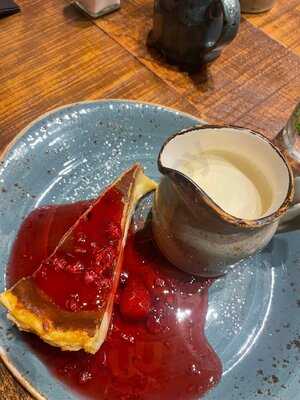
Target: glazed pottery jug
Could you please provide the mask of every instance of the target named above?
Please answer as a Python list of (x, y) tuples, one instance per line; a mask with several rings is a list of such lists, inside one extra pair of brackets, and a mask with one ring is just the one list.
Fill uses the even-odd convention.
[(215, 277), (226, 273), (240, 260), (252, 255), (266, 246), (274, 235), (283, 216), (299, 214), (299, 205), (292, 206), (293, 201), (300, 201), (294, 194), (295, 179), (291, 170), (284, 157), (272, 142), (259, 133), (243, 128), (228, 126), (206, 126), (191, 127), (172, 136), (164, 143), (158, 158), (158, 167), (163, 176), (155, 196), (152, 225), (155, 239), (162, 253), (177, 267), (190, 273), (206, 277)]

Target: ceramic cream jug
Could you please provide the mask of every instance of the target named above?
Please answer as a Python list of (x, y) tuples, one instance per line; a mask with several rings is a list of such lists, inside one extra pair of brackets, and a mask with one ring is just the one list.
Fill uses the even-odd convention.
[(229, 271), (237, 261), (252, 255), (266, 246), (274, 235), (282, 218), (288, 218), (299, 214), (299, 205), (293, 207), (294, 196), (295, 179), (289, 166), (281, 152), (264, 136), (248, 129), (229, 126), (206, 126), (193, 127), (182, 131), (170, 137), (163, 145), (158, 158), (158, 167), (163, 176), (154, 199), (152, 226), (155, 239), (159, 248), (169, 261), (179, 268), (193, 274), (208, 277), (219, 276)]

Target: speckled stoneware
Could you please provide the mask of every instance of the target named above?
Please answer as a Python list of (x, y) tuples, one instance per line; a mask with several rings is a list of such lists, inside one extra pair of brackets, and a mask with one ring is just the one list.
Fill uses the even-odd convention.
[[(162, 144), (170, 134), (200, 122), (191, 116), (158, 106), (122, 101), (106, 101), (75, 104), (55, 111), (41, 118), (26, 129), (12, 145), (4, 156), (0, 169), (0, 270), (0, 290), (5, 289), (5, 269), (11, 247), (22, 220), (32, 209), (43, 204), (67, 202), (92, 197), (117, 175), (134, 161), (142, 162), (151, 178), (159, 179), (159, 174), (156, 165), (157, 154)], [(208, 400), (298, 400), (300, 391), (299, 351), (300, 335), (300, 264), (299, 231), (287, 234), (277, 235), (264, 252), (241, 264), (224, 278), (217, 280), (210, 290), (209, 305), (206, 327), (208, 339), (222, 360), (224, 371), (221, 383), (204, 398)], [(23, 335), (6, 320), (5, 311), (0, 309), (0, 342), (3, 358), (18, 379), (50, 400), (67, 400), (80, 398), (53, 377), (22, 340)]]
[[(278, 227), (280, 218), (286, 214), (294, 198), (294, 179), (293, 174), (283, 155), (267, 138), (260, 134), (245, 128), (229, 126), (203, 125), (185, 129), (171, 136), (163, 145), (158, 157), (158, 167), (163, 176), (156, 192), (153, 210), (153, 230), (156, 241), (163, 254), (175, 265), (186, 272), (205, 277), (217, 277), (226, 273), (235, 266), (237, 262), (263, 249), (270, 241)], [(263, 215), (256, 219), (250, 219), (238, 218), (228, 213), (217, 204), (187, 173), (183, 166), (183, 162), (200, 159), (200, 152), (216, 150), (231, 154), (235, 154), (252, 164), (262, 174), (264, 181), (264, 187), (268, 186), (270, 194), (269, 204)], [(209, 166), (202, 167), (204, 174), (208, 172)], [(228, 187), (227, 191), (233, 190)], [(269, 195), (262, 193), (265, 197)]]

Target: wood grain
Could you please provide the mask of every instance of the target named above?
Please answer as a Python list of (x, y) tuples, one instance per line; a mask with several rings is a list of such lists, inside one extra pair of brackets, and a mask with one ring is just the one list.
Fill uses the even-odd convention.
[(278, 98), (277, 93), (293, 82), (300, 94), (300, 86), (296, 79), (300, 71), (300, 58), (243, 19), (239, 34), (233, 43), (224, 50), (220, 58), (210, 66), (198, 74), (190, 75), (166, 64), (160, 56), (148, 50), (145, 44), (152, 25), (153, 0), (124, 0), (122, 9), (118, 12), (93, 21), (98, 26), (143, 63), (149, 69), (196, 107), (202, 119), (212, 122), (238, 124), (244, 124), (247, 114), (251, 112), (252, 118), (247, 121), (250, 128), (259, 130), (270, 136), (274, 135), (284, 124), (293, 108), (293, 98), (287, 90), (280, 99), (283, 106), (280, 114), (276, 112), (277, 118), (270, 121), (268, 116), (261, 113), (260, 108), (265, 101), (272, 101), (272, 97)]
[(5, 144), (10, 140), (29, 122), (44, 112), (61, 105), (82, 100), (106, 97), (137, 99), (159, 103), (193, 113), (198, 112), (186, 99), (162, 82), (118, 44), (94, 25), (76, 9), (60, 0), (21, 0), (22, 13), (0, 21), (0, 59), (5, 61), (0, 63), (0, 146)]
[(296, 54), (300, 55), (300, 5), (298, 0), (277, 0), (271, 11), (265, 13), (254, 15), (256, 14), (245, 14), (244, 17), (255, 26), (258, 27), (269, 36), (295, 52)]
[[(158, 54), (148, 50), (145, 44), (147, 35), (151, 27), (153, 0), (122, 0), (122, 10), (97, 20), (90, 20), (66, 0), (18, 0), (23, 12), (0, 20), (0, 150), (24, 127), (37, 116), (55, 107), (80, 100), (106, 98), (127, 98), (154, 102), (180, 109), (213, 122), (225, 122), (252, 127), (272, 136), (282, 127), (300, 95), (300, 0), (278, 0), (271, 12), (258, 15), (245, 15), (238, 36), (217, 61), (197, 74), (190, 75), (166, 64)], [(4, 366), (0, 364), (0, 400), (27, 400), (32, 399), (10, 375)]]
[(13, 377), (2, 363), (0, 363), (0, 396), (1, 400), (32, 400), (32, 398), (21, 386)]

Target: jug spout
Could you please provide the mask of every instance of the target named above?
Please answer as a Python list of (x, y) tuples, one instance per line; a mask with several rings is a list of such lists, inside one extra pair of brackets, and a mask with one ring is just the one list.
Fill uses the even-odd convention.
[[(267, 245), (276, 231), (280, 216), (286, 212), (292, 200), (294, 192), (294, 182), (292, 173), (280, 152), (266, 139), (261, 135), (243, 128), (210, 126), (198, 126), (183, 131), (169, 138), (162, 147), (158, 160), (158, 167), (163, 176), (155, 195), (152, 222), (154, 237), (163, 254), (179, 268), (193, 274), (208, 277), (219, 276), (229, 271), (236, 262), (253, 254)], [(250, 148), (256, 160), (247, 160)], [(217, 160), (212, 169), (210, 162)], [(192, 170), (196, 164), (196, 175)]]

